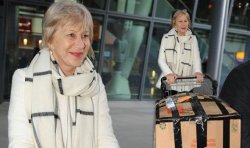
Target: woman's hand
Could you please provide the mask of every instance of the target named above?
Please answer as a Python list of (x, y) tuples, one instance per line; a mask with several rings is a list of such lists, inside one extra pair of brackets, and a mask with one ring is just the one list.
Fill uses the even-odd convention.
[(198, 83), (202, 83), (204, 80), (204, 75), (202, 73), (198, 72), (195, 73), (196, 81)]
[(166, 75), (167, 81), (168, 84), (172, 84), (175, 83), (177, 76), (176, 74), (172, 73)]

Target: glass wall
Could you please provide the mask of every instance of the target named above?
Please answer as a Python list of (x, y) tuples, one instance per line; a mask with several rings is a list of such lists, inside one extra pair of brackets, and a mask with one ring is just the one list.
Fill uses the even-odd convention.
[(77, 1), (85, 5), (86, 7), (90, 8), (103, 9), (101, 10), (105, 9), (106, 0), (79, 0)]
[(190, 13), (194, 12), (193, 11), (194, 5), (195, 0), (181, 1), (183, 0), (158, 0), (156, 12), (156, 16), (158, 17), (170, 19), (172, 15), (173, 12), (177, 9), (185, 9)]
[(18, 25), (17, 31), (18, 31), (18, 47), (17, 60), (19, 61), (16, 61), (17, 65), (18, 68), (22, 68), (27, 66), (35, 55), (39, 50), (42, 42), (42, 21), (44, 14), (44, 10), (40, 10), (40, 13), (38, 8), (29, 7), (25, 6), (16, 6)]
[(250, 2), (247, 0), (235, 0), (233, 5), (232, 14), (230, 21), (230, 27), (236, 28), (245, 29), (249, 30), (250, 28), (250, 17), (249, 19), (250, 13), (250, 8), (249, 4)]
[(101, 46), (101, 40), (103, 37), (102, 33), (103, 29), (103, 16), (97, 15), (93, 15), (94, 32), (93, 42), (92, 47), (94, 51), (95, 55), (95, 60), (93, 60), (93, 63), (97, 69), (99, 65), (98, 64), (100, 60), (100, 56), (101, 50), (100, 52)]
[(109, 6), (111, 11), (115, 11), (121, 13), (125, 13), (133, 15), (144, 16), (150, 16), (151, 14), (152, 2), (154, 1), (150, 0), (110, 0), (110, 6)]
[(248, 53), (250, 49), (249, 49), (246, 48), (248, 40), (249, 40), (247, 36), (243, 35), (236, 34), (230, 33), (228, 33), (225, 45), (224, 53), (223, 58), (223, 60), (221, 72), (221, 87), (230, 71), (235, 67), (244, 62), (242, 58), (242, 60), (240, 59), (237, 60), (236, 55), (239, 52), (244, 52), (244, 53), (248, 51)]
[(102, 76), (104, 83), (106, 86), (107, 94), (110, 99), (137, 99), (140, 90), (140, 86), (142, 75), (144, 56), (145, 58), (146, 43), (148, 35), (148, 29), (149, 25), (147, 22), (111, 17), (108, 21), (108, 26), (105, 35), (106, 40), (105, 45), (104, 54), (104, 60), (102, 70)]
[(196, 16), (195, 21), (196, 23), (209, 24), (211, 25), (212, 11), (213, 13), (214, 4), (214, 0), (199, 0), (198, 3)]
[(46, 7), (37, 6), (17, 5), (14, 3), (9, 3), (7, 16), (8, 15), (7, 23), (8, 25), (6, 32), (7, 32), (6, 55), (5, 85), (5, 97), (9, 99), (12, 76), (14, 72), (17, 68), (23, 68), (27, 66), (34, 56), (35, 52), (38, 51), (34, 49), (38, 49), (41, 43), (42, 35), (42, 21), (43, 17)]
[(193, 31), (197, 38), (198, 42), (198, 44), (200, 52), (200, 56), (202, 64), (202, 71), (203, 73), (207, 73), (206, 69), (207, 67), (208, 54), (209, 48), (209, 42), (210, 30), (200, 29), (195, 28), (194, 31)]
[(161, 73), (161, 71), (158, 65), (158, 55), (161, 42), (162, 36), (169, 31), (170, 27), (169, 25), (156, 23), (154, 26), (151, 43), (150, 48), (150, 50), (148, 64), (145, 81), (145, 87), (143, 95), (144, 100), (145, 99), (153, 99), (160, 98), (161, 96), (161, 90), (155, 87), (156, 83), (158, 80)]

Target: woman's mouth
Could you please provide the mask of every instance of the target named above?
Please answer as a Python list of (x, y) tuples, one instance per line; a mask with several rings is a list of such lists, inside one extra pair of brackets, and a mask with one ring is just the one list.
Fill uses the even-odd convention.
[(73, 56), (77, 58), (81, 58), (83, 54), (83, 52), (70, 52)]

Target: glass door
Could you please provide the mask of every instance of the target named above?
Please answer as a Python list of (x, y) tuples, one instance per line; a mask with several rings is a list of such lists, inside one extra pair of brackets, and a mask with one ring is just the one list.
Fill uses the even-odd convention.
[(6, 48), (6, 58), (5, 83), (4, 98), (9, 98), (12, 78), (14, 71), (18, 68), (23, 68), (27, 66), (30, 62), (39, 48), (42, 40), (42, 20), (47, 7), (36, 6), (18, 5), (10, 3), (8, 7), (8, 11), (7, 16), (8, 17), (7, 24), (7, 28), (6, 33), (7, 31)]

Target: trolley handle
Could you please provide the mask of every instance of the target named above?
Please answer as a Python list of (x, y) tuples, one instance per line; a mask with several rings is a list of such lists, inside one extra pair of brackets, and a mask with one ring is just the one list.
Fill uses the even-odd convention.
[[(204, 82), (210, 82), (212, 83), (212, 87), (213, 93), (211, 94), (215, 95), (217, 94), (217, 92), (218, 82), (212, 78), (209, 74), (204, 74)], [(166, 76), (163, 76), (161, 79), (161, 88), (163, 96), (163, 97), (167, 96), (165, 94), (168, 90), (167, 88), (168, 84), (166, 80), (167, 80)], [(186, 77), (177, 77), (177, 79), (194, 79), (197, 77), (193, 76), (190, 76)]]
[[(187, 79), (196, 79), (196, 76), (188, 76), (186, 77), (177, 77), (176, 80), (177, 80), (180, 79), (178, 80)], [(161, 79), (161, 83), (165, 83), (163, 82), (167, 80), (166, 76), (163, 76)], [(205, 76), (204, 75), (204, 77), (205, 77)]]
[(185, 77), (177, 77), (176, 80), (181, 79), (179, 80), (184, 79), (196, 79), (196, 76), (189, 76)]

